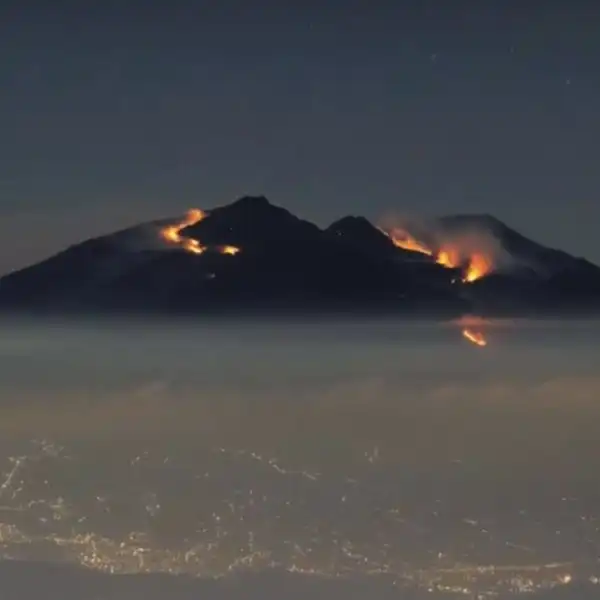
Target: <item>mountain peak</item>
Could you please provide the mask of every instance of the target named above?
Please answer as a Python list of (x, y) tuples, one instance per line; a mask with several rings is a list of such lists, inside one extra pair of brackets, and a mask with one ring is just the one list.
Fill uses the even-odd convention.
[(284, 208), (272, 203), (266, 196), (260, 195), (245, 195), (232, 202), (214, 209), (211, 212), (212, 214), (226, 211), (231, 214), (248, 214), (261, 215), (278, 213), (292, 214)]
[(469, 214), (459, 214), (444, 216), (437, 219), (437, 221), (443, 228), (448, 230), (461, 229), (476, 229), (489, 232), (498, 235), (511, 230), (507, 225), (493, 215), (486, 213), (471, 213)]
[(368, 219), (362, 216), (351, 215), (347, 215), (335, 221), (329, 225), (328, 229), (349, 228), (347, 227), (356, 228), (373, 228), (373, 226)]
[(240, 198), (232, 203), (208, 210), (207, 218), (190, 225), (185, 230), (185, 235), (200, 240), (204, 243), (222, 245), (233, 245), (245, 249), (284, 246), (296, 243), (304, 245), (313, 241), (323, 233), (316, 225), (297, 217), (285, 208), (273, 204), (264, 196), (252, 196), (248, 195)]
[[(348, 215), (330, 224), (326, 229), (326, 233), (334, 236), (339, 240), (374, 255), (385, 256), (399, 256), (405, 252), (403, 249), (396, 247), (390, 237), (380, 229), (372, 224), (367, 218), (360, 216)], [(413, 258), (422, 258), (411, 251), (405, 255)]]
[(239, 206), (255, 208), (274, 206), (265, 196), (261, 195), (244, 195), (229, 205), (230, 207)]
[(330, 224), (325, 230), (330, 233), (359, 241), (367, 239), (371, 241), (375, 239), (380, 242), (385, 241), (386, 245), (391, 246), (392, 244), (385, 234), (372, 224), (369, 220), (362, 216), (348, 215), (337, 220)]
[(288, 218), (298, 219), (286, 209), (272, 203), (264, 195), (245, 195), (231, 203), (214, 208), (210, 212), (211, 218), (227, 216), (229, 218), (239, 218), (266, 219)]

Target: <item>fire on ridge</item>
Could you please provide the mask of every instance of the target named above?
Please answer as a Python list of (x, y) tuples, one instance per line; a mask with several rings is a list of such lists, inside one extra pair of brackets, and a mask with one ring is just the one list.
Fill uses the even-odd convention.
[(395, 228), (388, 230), (381, 229), (381, 231), (389, 237), (396, 247), (411, 251), (417, 252), (434, 257), (437, 263), (448, 268), (458, 268), (466, 264), (463, 282), (467, 283), (475, 281), (491, 273), (493, 269), (493, 261), (491, 257), (483, 252), (470, 252), (465, 261), (464, 254), (458, 246), (451, 244), (444, 244), (436, 251), (422, 242), (416, 239), (403, 229)]
[[(202, 254), (210, 248), (199, 241), (200, 240), (184, 236), (180, 232), (185, 228), (191, 226), (207, 218), (208, 214), (204, 211), (195, 208), (187, 211), (185, 217), (178, 223), (166, 226), (160, 232), (161, 238), (170, 244), (179, 246), (183, 249), (194, 254)], [(224, 245), (216, 247), (216, 251), (225, 255), (235, 255), (239, 253), (241, 249), (232, 245)]]
[[(445, 244), (436, 251), (424, 243), (416, 239), (403, 229), (395, 228), (388, 230), (380, 228), (383, 233), (389, 237), (395, 246), (410, 251), (417, 252), (434, 257), (437, 263), (448, 268), (458, 268), (466, 263), (466, 267), (462, 282), (473, 282), (491, 273), (493, 269), (493, 262), (490, 256), (482, 252), (473, 252), (464, 260), (463, 254), (457, 246), (450, 244)], [(169, 225), (163, 228), (160, 233), (163, 240), (173, 245), (177, 245), (191, 253), (200, 254), (206, 252), (209, 248), (196, 239), (184, 236), (180, 232), (185, 228), (191, 226), (207, 218), (209, 214), (202, 210), (195, 208), (187, 211), (186, 216), (178, 223)], [(232, 256), (238, 254), (242, 249), (232, 245), (223, 245), (215, 248), (219, 253)]]
[[(431, 248), (419, 241), (404, 230), (395, 228), (389, 231), (380, 229), (397, 247), (435, 257), (437, 263), (448, 268), (457, 268), (464, 264), (458, 247), (450, 245), (444, 245), (436, 252)], [(179, 246), (189, 252), (196, 254), (202, 254), (210, 248), (203, 244), (199, 240), (182, 235), (181, 231), (185, 228), (193, 225), (207, 218), (209, 214), (202, 210), (194, 208), (188, 210), (184, 218), (178, 223), (168, 225), (160, 231), (161, 238), (170, 244)], [(463, 278), (464, 283), (474, 281), (490, 273), (493, 268), (493, 261), (483, 253), (474, 253), (469, 256), (466, 271)], [(476, 345), (482, 347), (487, 346), (487, 340), (481, 332), (467, 328), (463, 328), (462, 333), (467, 340)], [(220, 254), (234, 256), (242, 250), (238, 247), (231, 245), (222, 245), (215, 248)]]

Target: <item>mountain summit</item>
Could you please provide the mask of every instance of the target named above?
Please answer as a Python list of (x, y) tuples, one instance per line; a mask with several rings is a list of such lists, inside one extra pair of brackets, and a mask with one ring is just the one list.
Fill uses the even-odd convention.
[(465, 215), (443, 217), (430, 224), (427, 232), (417, 237), (405, 227), (379, 228), (360, 216), (346, 216), (323, 229), (271, 203), (264, 196), (245, 196), (230, 204), (208, 209), (193, 209), (181, 218), (154, 221), (79, 243), (39, 263), (0, 278), (0, 306), (7, 310), (110, 311), (185, 313), (268, 311), (350, 311), (453, 314), (469, 312), (514, 313), (591, 309), (600, 306), (600, 269), (586, 261), (534, 243), (491, 216)]

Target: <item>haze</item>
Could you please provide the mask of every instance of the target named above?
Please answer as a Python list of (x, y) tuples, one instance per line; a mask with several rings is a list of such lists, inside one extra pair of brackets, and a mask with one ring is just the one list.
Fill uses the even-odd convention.
[[(600, 382), (596, 369), (598, 322), (489, 322), (479, 324), (490, 344), (482, 349), (461, 338), (461, 325), (386, 320), (322, 322), (275, 320), (221, 322), (27, 321), (4, 323), (0, 351), (0, 413), (4, 478), (0, 491), (3, 558), (58, 561), (64, 567), (35, 564), (28, 571), (41, 579), (52, 576), (56, 598), (75, 598), (72, 586), (93, 585), (108, 598), (187, 598), (210, 588), (217, 598), (293, 597), (302, 592), (330, 598), (395, 597), (402, 589), (416, 597), (451, 599), (459, 588), (503, 599), (578, 582), (594, 588), (598, 580), (597, 479), (600, 451), (596, 428)], [(164, 579), (158, 588), (144, 577), (127, 580), (115, 575), (157, 573), (199, 576), (197, 583)], [(30, 589), (17, 566), (8, 572), (18, 590)], [(69, 565), (92, 568), (79, 574), (68, 570)], [(222, 587), (213, 577), (227, 576)]]

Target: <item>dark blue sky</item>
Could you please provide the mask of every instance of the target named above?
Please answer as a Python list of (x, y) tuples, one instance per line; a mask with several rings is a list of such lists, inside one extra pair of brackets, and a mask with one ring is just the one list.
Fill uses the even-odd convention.
[(58, 2), (43, 4), (3, 2), (0, 17), (0, 132), (0, 270), (15, 268), (77, 240), (137, 222), (183, 212), (189, 206), (209, 208), (247, 193), (267, 195), (271, 200), (321, 224), (347, 213), (362, 213), (374, 219), (390, 211), (425, 215), (459, 212), (491, 212), (529, 236), (600, 262), (600, 33), (600, 4), (592, 0), (462, 0), (274, 2), (126, 2)]

